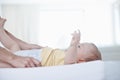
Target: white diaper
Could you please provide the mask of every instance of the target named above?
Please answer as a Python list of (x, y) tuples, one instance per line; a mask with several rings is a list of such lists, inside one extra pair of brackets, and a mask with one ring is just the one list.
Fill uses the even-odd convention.
[(33, 49), (31, 50), (23, 50), (15, 52), (15, 54), (21, 56), (25, 56), (32, 57), (40, 61), (41, 61), (41, 53), (42, 49)]

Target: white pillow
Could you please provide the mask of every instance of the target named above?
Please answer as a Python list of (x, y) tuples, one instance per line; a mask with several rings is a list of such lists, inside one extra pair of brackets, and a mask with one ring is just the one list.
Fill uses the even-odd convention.
[(104, 78), (104, 66), (102, 61), (92, 61), (90, 62), (82, 63), (70, 65), (56, 66), (46, 67), (30, 68), (1, 68), (0, 71), (0, 80), (103, 80)]

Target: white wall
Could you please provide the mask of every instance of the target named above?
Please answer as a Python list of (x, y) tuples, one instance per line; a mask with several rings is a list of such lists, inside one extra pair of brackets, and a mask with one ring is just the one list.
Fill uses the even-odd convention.
[[(68, 2), (69, 4), (78, 3), (76, 2), (80, 0), (0, 0), (0, 4), (35, 4), (33, 3), (38, 4), (36, 3), (41, 4), (45, 4), (45, 5), (49, 4), (49, 6), (44, 7), (47, 9), (52, 9), (54, 6), (55, 9), (59, 9), (57, 8), (62, 9), (67, 9), (74, 8), (74, 9), (78, 7), (79, 5), (80, 4), (76, 4), (76, 6), (71, 5), (67, 5), (65, 8), (65, 6), (61, 6), (61, 4), (59, 7), (55, 7), (55, 6), (60, 4), (61, 2), (63, 4)], [(120, 60), (120, 49), (119, 51), (120, 47), (120, 46), (116, 46), (114, 47), (115, 46), (112, 47), (100, 48), (100, 50), (102, 54), (103, 60)], [(83, 3), (87, 1), (88, 1), (88, 4), (90, 0), (81, 0)], [(2, 14), (1, 11), (1, 6), (0, 9), (0, 16)], [(107, 0), (110, 1), (115, 1), (113, 0)], [(23, 36), (21, 33), (20, 37)], [(25, 24), (27, 22), (27, 18), (26, 20)], [(34, 36), (35, 30), (34, 33), (32, 33)], [(38, 36), (37, 38), (35, 38), (37, 41)], [(10, 29), (12, 28), (10, 27), (9, 27)], [(98, 0), (101, 1), (103, 0)], [(94, 1), (96, 0), (92, 0)], [(28, 35), (27, 36), (28, 38)]]

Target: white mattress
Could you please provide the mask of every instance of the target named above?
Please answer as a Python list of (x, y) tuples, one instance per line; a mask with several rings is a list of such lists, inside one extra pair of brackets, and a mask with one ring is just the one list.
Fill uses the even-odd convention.
[(105, 76), (105, 80), (120, 80), (120, 61), (105, 61), (104, 64)]
[(104, 65), (102, 61), (94, 61), (90, 62), (82, 63), (78, 64), (68, 65), (59, 66), (45, 67), (29, 68), (0, 68), (0, 80), (104, 80)]

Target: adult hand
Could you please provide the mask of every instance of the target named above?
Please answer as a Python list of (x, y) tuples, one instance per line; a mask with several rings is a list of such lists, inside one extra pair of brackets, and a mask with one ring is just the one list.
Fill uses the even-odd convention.
[(36, 67), (41, 66), (41, 63), (37, 60), (31, 57), (25, 57), (19, 56), (15, 56), (8, 62), (15, 68), (19, 68), (32, 67)]

